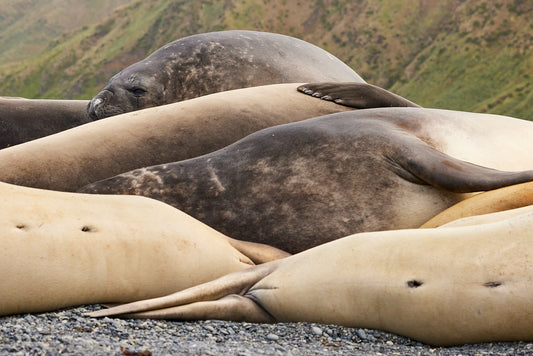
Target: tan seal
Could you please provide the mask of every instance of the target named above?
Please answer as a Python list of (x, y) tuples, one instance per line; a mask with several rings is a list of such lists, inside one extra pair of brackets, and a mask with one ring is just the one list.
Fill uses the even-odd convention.
[(85, 195), (41, 190), (0, 183), (0, 232), (0, 315), (47, 311), (69, 306), (91, 303), (128, 301), (161, 295), (206, 281), (233, 271), (240, 270), (253, 264), (252, 259), (258, 263), (286, 256), (283, 252), (269, 247), (241, 242), (230, 239), (181, 212), (160, 202), (142, 197)]
[(168, 318), (184, 320), (211, 319), (258, 322), (292, 322), (303, 321), (342, 325), (350, 327), (379, 329), (407, 336), (428, 344), (443, 345), (518, 340), (533, 341), (533, 278), (533, 263), (531, 259), (533, 252), (533, 212), (530, 208), (517, 215), (483, 224), (444, 228), (388, 231), (357, 234), (325, 244), (293, 256), (228, 275), (209, 283), (194, 287), (168, 296), (94, 312), (90, 316), (119, 315), (138, 318)]

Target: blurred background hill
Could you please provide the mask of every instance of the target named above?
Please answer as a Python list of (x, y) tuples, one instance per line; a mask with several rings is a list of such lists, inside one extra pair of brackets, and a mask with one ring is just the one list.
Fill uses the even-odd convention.
[(90, 98), (103, 87), (110, 77), (126, 66), (143, 58), (166, 43), (195, 33), (235, 29), (245, 29), (275, 32), (297, 37), (321, 47), (334, 54), (349, 65), (370, 83), (386, 88), (423, 106), (503, 114), (533, 120), (533, 0), (350, 0), (14, 0), (2, 1), (0, 13), (0, 95), (33, 98)]

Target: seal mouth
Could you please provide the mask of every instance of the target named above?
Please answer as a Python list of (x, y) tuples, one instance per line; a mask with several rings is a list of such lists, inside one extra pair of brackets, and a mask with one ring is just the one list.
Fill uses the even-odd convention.
[(93, 121), (95, 121), (101, 119), (105, 117), (102, 112), (103, 111), (98, 109), (102, 102), (102, 100), (100, 99), (93, 100), (95, 99), (91, 100), (87, 106), (87, 114), (89, 118)]
[(105, 89), (99, 93), (91, 100), (87, 106), (87, 114), (89, 118), (93, 121), (99, 120), (104, 118), (121, 114), (125, 112), (124, 110), (119, 107), (115, 106), (108, 106), (109, 98), (114, 94), (110, 91)]

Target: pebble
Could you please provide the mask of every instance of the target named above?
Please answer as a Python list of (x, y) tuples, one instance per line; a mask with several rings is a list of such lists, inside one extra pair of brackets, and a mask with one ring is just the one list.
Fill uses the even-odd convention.
[(226, 354), (246, 356), (259, 355), (400, 355), (408, 354), (449, 356), (461, 354), (466, 356), (481, 355), (527, 355), (533, 353), (533, 343), (520, 342), (494, 343), (467, 345), (445, 348), (431, 347), (401, 336), (374, 330), (345, 328), (339, 326), (304, 323), (259, 324), (213, 321), (185, 322), (144, 320), (126, 320), (106, 318), (92, 319), (82, 316), (84, 312), (95, 310), (96, 306), (89, 306), (63, 310), (59, 312), (0, 317), (0, 355), (8, 354), (21, 355), (33, 354), (48, 355), (64, 354), (73, 355), (84, 354), (107, 355), (143, 354), (164, 355), (172, 354), (195, 355), (219, 355)]
[(270, 340), (275, 341), (279, 340), (279, 336), (275, 334), (270, 333), (267, 335), (267, 339)]
[(357, 329), (356, 332), (357, 336), (363, 340), (366, 340), (367, 336), (364, 330), (362, 329)]
[(312, 332), (316, 335), (322, 335), (322, 329), (316, 326), (313, 326), (312, 328)]

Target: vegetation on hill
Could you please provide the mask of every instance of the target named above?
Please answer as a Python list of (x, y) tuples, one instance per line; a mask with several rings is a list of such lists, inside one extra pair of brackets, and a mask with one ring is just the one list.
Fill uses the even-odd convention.
[(62, 0), (10, 0), (0, 14), (0, 95), (36, 98), (89, 98), (102, 88), (110, 77), (124, 67), (143, 58), (155, 49), (175, 39), (196, 33), (234, 29), (248, 29), (282, 33), (300, 38), (324, 48), (346, 62), (369, 82), (391, 90), (423, 106), (503, 114), (533, 120), (533, 2), (526, 0), (428, 0), (412, 1), (390, 0), (371, 1), (367, 0), (172, 0), (70, 0), (67, 8)]

